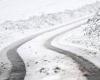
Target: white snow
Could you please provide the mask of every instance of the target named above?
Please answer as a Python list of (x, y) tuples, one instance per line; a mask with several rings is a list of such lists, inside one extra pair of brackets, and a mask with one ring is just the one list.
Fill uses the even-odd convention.
[[(33, 30), (35, 29), (31, 30), (23, 30), (25, 29), (21, 30), (4, 30), (0, 33), (3, 33), (1, 34), (1, 38), (0, 43), (1, 41), (0, 49), (3, 50), (1, 49), (6, 49), (4, 48), (11, 44), (21, 39), (26, 37), (26, 38), (31, 35), (36, 34), (40, 32), (42, 32), (53, 28), (51, 26), (50, 28), (48, 27), (46, 28), (45, 28), (38, 30)], [(0, 79), (4, 80), (2, 79), (7, 78), (3, 76), (7, 76), (9, 73), (8, 69), (9, 71), (11, 68), (11, 64), (7, 58), (6, 53), (6, 51), (4, 50), (2, 51), (5, 52), (3, 55), (1, 51), (1, 59), (0, 57), (1, 61), (0, 59), (1, 66), (0, 64), (0, 69), (2, 72), (1, 71), (2, 76), (1, 74)], [(66, 25), (64, 23), (59, 25), (53, 26), (55, 28), (60, 26), (61, 25)], [(68, 23), (71, 23), (77, 20), (80, 20), (78, 19), (74, 20), (74, 18), (72, 21), (68, 21)], [(7, 68), (4, 70), (2, 69)], [(31, 51), (26, 51), (29, 52)], [(84, 17), (83, 18), (84, 20)]]
[[(45, 80), (49, 78), (53, 80), (79, 80), (77, 79), (82, 80), (86, 80), (86, 79), (80, 71), (78, 65), (70, 58), (66, 56), (50, 50), (44, 47), (44, 43), (51, 37), (70, 28), (75, 27), (75, 25), (76, 25), (86, 22), (86, 17), (84, 20), (81, 18), (77, 20), (77, 22), (73, 24), (69, 25), (63, 26), (57, 30), (52, 31), (48, 32), (44, 33), (46, 34), (42, 34), (34, 39), (26, 43), (20, 47), (18, 49), (19, 55), (21, 56), (25, 63), (26, 67), (26, 71), (27, 71), (26, 75), (25, 80)], [(57, 70), (58, 72), (56, 73), (54, 69), (57, 67), (58, 67), (62, 70)], [(82, 19), (82, 21), (80, 20), (81, 19)]]
[[(100, 42), (99, 43), (99, 39), (97, 35), (95, 39), (91, 39), (90, 41), (89, 37), (84, 35), (84, 31), (83, 31), (86, 26), (87, 28), (87, 24), (83, 24), (85, 25), (81, 25), (80, 27), (69, 32), (66, 32), (66, 33), (59, 36), (60, 37), (54, 38), (56, 39), (52, 41), (52, 45), (60, 48), (66, 50), (70, 51), (76, 54), (85, 58), (90, 61), (98, 67), (100, 67), (100, 61), (99, 63), (100, 59), (100, 54), (99, 53), (100, 51), (98, 46)], [(91, 41), (94, 45), (95, 46), (91, 46)], [(98, 40), (95, 40), (96, 39)]]
[(89, 4), (94, 2), (97, 0), (80, 0), (82, 1), (78, 0), (1, 0), (0, 3), (0, 22), (3, 22), (7, 20), (16, 20), (25, 19), (31, 16), (35, 15), (39, 15), (45, 13), (51, 13), (58, 12), (62, 11), (66, 9), (76, 9), (87, 4)]
[[(57, 10), (55, 14), (55, 9), (61, 10), (66, 9), (66, 7), (68, 7), (64, 2), (64, 5), (67, 6), (60, 9), (59, 7), (58, 9), (59, 4), (61, 6), (63, 6), (59, 3), (62, 2), (63, 5), (63, 1), (59, 1), (58, 2), (57, 6), (54, 6), (56, 1), (54, 2), (53, 2), (54, 4), (52, 6), (52, 2), (39, 0), (40, 4), (42, 2), (43, 4), (39, 5), (41, 6), (37, 8), (39, 9), (33, 9), (36, 7), (33, 7), (33, 2), (31, 3), (32, 0), (29, 1), (27, 0), (24, 3), (25, 0), (20, 1), (20, 0), (13, 1), (11, 0), (10, 1), (2, 0), (0, 3), (0, 22), (4, 21), (3, 22), (5, 23), (0, 24), (0, 51), (9, 45), (21, 39), (37, 33), (43, 31), (47, 30), (45, 29), (50, 29), (54, 27), (58, 27), (58, 25), (60, 25), (68, 23), (77, 19), (88, 14), (96, 12), (93, 10), (98, 9), (99, 5), (95, 8), (94, 5), (87, 5), (91, 7), (89, 8), (84, 7), (83, 6), (82, 11), (80, 9), (72, 11), (70, 10), (66, 10), (62, 12), (57, 12)], [(51, 36), (52, 36), (58, 32), (50, 34), (45, 35), (45, 37), (41, 37), (41, 39), (36, 39), (24, 45), (20, 48), (18, 50), (20, 54), (25, 61), (27, 68), (27, 75), (25, 79), (28, 80), (34, 79), (39, 80), (37, 79), (46, 80), (50, 80), (48, 79), (57, 80), (65, 80), (65, 78), (69, 80), (85, 80), (85, 77), (84, 79), (83, 75), (78, 68), (78, 65), (71, 59), (70, 58), (52, 51), (45, 49), (43, 46), (44, 41), (45, 41)], [(6, 63), (5, 56), (6, 54), (1, 55), (0, 60), (1, 58), (0, 62), (2, 62)], [(34, 11), (37, 13), (42, 13), (42, 11), (43, 11), (43, 15), (36, 16), (33, 16), (35, 14)], [(5, 64), (0, 64), (0, 71), (1, 70), (6, 66)], [(55, 68), (57, 68), (57, 75), (54, 71)], [(37, 71), (42, 69), (43, 73), (39, 73), (39, 71)], [(82, 0), (82, 4), (79, 0), (80, 5), (83, 4), (84, 6), (85, 2), (84, 4)], [(45, 14), (44, 11), (46, 11), (51, 14)], [(42, 5), (44, 10), (40, 9)], [(47, 6), (49, 3), (52, 7)], [(34, 17), (29, 18), (31, 15)], [(84, 10), (86, 10), (86, 13), (84, 13)], [(38, 1), (37, 0), (36, 2), (38, 5)], [(50, 73), (49, 76), (48, 75), (47, 77), (48, 73)], [(51, 11), (50, 12), (47, 10), (51, 10)], [(39, 61), (38, 65), (37, 62), (37, 61)], [(3, 65), (5, 66), (3, 67), (1, 67)], [(46, 69), (42, 68), (42, 67), (46, 67), (44, 68)], [(56, 67), (60, 67), (60, 71), (59, 68)], [(73, 0), (71, 3), (74, 2)], [(32, 76), (35, 75), (36, 73), (36, 76)], [(27, 1), (29, 2), (27, 4)], [(47, 2), (47, 3), (43, 3), (45, 2)], [(51, 8), (53, 9), (52, 11), (51, 9)], [(28, 19), (26, 19), (27, 17), (28, 17)], [(49, 63), (47, 62), (48, 60), (49, 62)], [(39, 10), (41, 11), (36, 11)], [(33, 22), (30, 21), (32, 20)], [(34, 24), (32, 23), (35, 22)], [(42, 51), (42, 56), (41, 54)], [(37, 6), (36, 4), (35, 6)], [(79, 6), (78, 4), (77, 6)], [(38, 30), (37, 28), (38, 26)], [(41, 42), (41, 46), (40, 44)], [(4, 59), (5, 61), (3, 61)], [(7, 67), (9, 67), (8, 65)], [(53, 11), (53, 14), (52, 12)], [(27, 15), (24, 15), (25, 14)], [(36, 19), (33, 19), (34, 18)], [(6, 21), (7, 20), (9, 21)], [(36, 46), (37, 45), (39, 46)], [(45, 59), (47, 60), (44, 60)], [(67, 68), (69, 69), (66, 69)], [(70, 74), (67, 74), (68, 73)], [(74, 74), (76, 75), (73, 75)]]

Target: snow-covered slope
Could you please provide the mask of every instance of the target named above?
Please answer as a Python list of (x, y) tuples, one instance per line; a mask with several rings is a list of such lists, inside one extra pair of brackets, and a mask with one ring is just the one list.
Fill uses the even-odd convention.
[(26, 35), (28, 35), (43, 29), (50, 28), (54, 28), (54, 26), (61, 24), (66, 24), (67, 21), (67, 23), (70, 22), (72, 20), (73, 20), (86, 15), (90, 15), (91, 13), (95, 13), (95, 9), (96, 11), (100, 6), (99, 7), (100, 2), (95, 2), (97, 3), (90, 4), (83, 7), (79, 9), (73, 11), (71, 10), (66, 10), (62, 12), (52, 13), (47, 14), (43, 14), (39, 16), (34, 16), (29, 18), (25, 20), (11, 21), (5, 21), (4, 23), (0, 24), (0, 43), (1, 43), (0, 47), (1, 49), (4, 45), (7, 46), (6, 44), (10, 44), (10, 42), (14, 42), (11, 40), (17, 40), (17, 39), (22, 37)]
[(95, 50), (99, 51), (100, 47), (99, 44), (100, 46), (99, 42), (100, 44), (99, 40), (100, 42), (100, 16), (98, 11), (92, 18), (88, 19), (87, 23), (82, 25), (81, 26), (81, 27), (74, 30), (70, 32), (65, 34), (63, 37), (63, 39), (67, 45), (67, 41), (68, 42), (71, 44), (82, 47), (86, 47), (86, 48)]
[(99, 67), (100, 67), (100, 62), (99, 64), (100, 58), (100, 52), (99, 54), (100, 50), (100, 17), (99, 13), (100, 13), (98, 10), (97, 12), (92, 18), (88, 19), (87, 23), (82, 25), (80, 25), (82, 26), (76, 29), (66, 33), (58, 37), (54, 42), (56, 43), (55, 45), (66, 50), (68, 50), (77, 54), (78, 55), (82, 56), (87, 59), (89, 60)]

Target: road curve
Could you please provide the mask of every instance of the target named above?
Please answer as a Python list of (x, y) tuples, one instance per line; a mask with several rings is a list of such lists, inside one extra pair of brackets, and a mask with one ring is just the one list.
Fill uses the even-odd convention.
[(51, 44), (54, 39), (59, 36), (71, 30), (67, 30), (65, 31), (60, 33), (54, 36), (47, 40), (44, 46), (49, 49), (60, 53), (66, 55), (70, 57), (74, 60), (77, 62), (75, 63), (78, 63), (80, 69), (84, 74), (84, 76), (86, 76), (88, 80), (100, 80), (100, 69), (97, 67), (91, 62), (87, 60), (82, 57), (75, 54), (69, 51), (64, 50), (54, 46), (54, 45)]
[[(26, 68), (24, 62), (20, 56), (19, 55), (17, 51), (17, 48), (24, 44), (25, 43), (31, 40), (32, 39), (33, 39), (39, 36), (40, 35), (41, 35), (47, 32), (51, 32), (57, 30), (57, 29), (61, 29), (67, 26), (63, 25), (49, 30), (43, 31), (37, 34), (33, 35), (30, 36), (24, 39), (22, 39), (13, 43), (4, 49), (4, 52), (6, 49), (7, 56), (12, 65), (12, 68), (10, 74), (9, 72), (9, 76), (8, 79), (5, 80), (24, 80), (24, 78), (26, 74)], [(68, 24), (65, 25), (67, 25), (78, 22), (79, 21), (81, 20), (79, 19), (80, 20), (74, 21)], [(81, 19), (82, 20), (87, 20), (88, 17), (87, 17), (83, 19)], [(3, 55), (3, 50), (2, 53)]]

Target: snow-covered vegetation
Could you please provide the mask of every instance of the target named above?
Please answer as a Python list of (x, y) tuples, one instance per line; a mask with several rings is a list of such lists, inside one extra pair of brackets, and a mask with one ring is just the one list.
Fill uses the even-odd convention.
[[(83, 29), (84, 33), (84, 37), (85, 35), (89, 40), (90, 45), (88, 45), (96, 49), (100, 50), (100, 9), (93, 18), (89, 19), (87, 23), (87, 27), (85, 27), (84, 31)], [(88, 42), (87, 41), (87, 43), (88, 43)]]
[(78, 28), (70, 32), (69, 31), (69, 36), (65, 38), (67, 39), (64, 39), (72, 44), (78, 45), (79, 43), (79, 46), (93, 49), (99, 51), (100, 49), (100, 10), (98, 10), (94, 16), (92, 18), (88, 19), (88, 21), (84, 24), (82, 25)]

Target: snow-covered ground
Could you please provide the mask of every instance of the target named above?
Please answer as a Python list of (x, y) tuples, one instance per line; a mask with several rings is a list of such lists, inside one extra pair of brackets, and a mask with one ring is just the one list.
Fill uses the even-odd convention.
[(52, 43), (54, 46), (67, 50), (68, 50), (87, 59), (93, 63), (97, 66), (100, 67), (100, 61), (99, 63), (100, 59), (100, 53), (99, 55), (100, 49), (100, 45), (99, 47), (100, 43), (100, 39), (99, 35), (100, 29), (99, 31), (100, 27), (99, 29), (100, 25), (99, 26), (100, 21), (99, 23), (100, 18), (98, 14), (97, 12), (97, 14), (92, 17), (94, 18), (91, 18), (91, 21), (86, 23), (86, 24), (81, 25), (80, 27), (69, 32), (65, 32), (67, 33), (61, 35), (55, 39)]
[(16, 41), (21, 38), (25, 37), (27, 35), (34, 34), (35, 32), (39, 32), (37, 31), (44, 29), (42, 30), (49, 28), (53, 28), (58, 25), (66, 24), (72, 21), (73, 20), (74, 20), (83, 16), (84, 17), (86, 15), (90, 15), (91, 13), (95, 13), (95, 9), (96, 11), (100, 6), (99, 7), (100, 2), (95, 2), (97, 3), (90, 4), (82, 7), (76, 10), (66, 10), (62, 12), (53, 13), (45, 14), (38, 16), (34, 16), (24, 20), (10, 21), (11, 20), (6, 21), (1, 24), (0, 25), (0, 50), (9, 44), (14, 42), (15, 41)]
[[(86, 22), (87, 19), (82, 20), (78, 19), (80, 20), (76, 20), (78, 21), (70, 25), (61, 26), (61, 28), (60, 29), (48, 32), (45, 33), (38, 36), (34, 39), (26, 43), (20, 47), (18, 49), (19, 55), (21, 56), (25, 63), (26, 69), (26, 75), (25, 80), (50, 80), (48, 79), (57, 80), (79, 80), (77, 79), (82, 80), (86, 80), (86, 78), (84, 77), (82, 72), (80, 72), (78, 65), (70, 58), (66, 56), (50, 50), (44, 47), (45, 42), (51, 37), (70, 28), (74, 27), (79, 24), (81, 24), (85, 22)], [(60, 68), (56, 70), (58, 71), (56, 73), (55, 68)], [(70, 74), (67, 74), (68, 73)]]
[[(7, 47), (9, 45), (17, 41), (19, 41), (21, 39), (26, 37), (27, 38), (29, 36), (34, 34), (36, 34), (40, 32), (43, 32), (44, 31), (52, 29), (52, 27), (51, 28), (40, 29), (40, 30), (37, 30), (37, 32), (36, 32), (36, 30), (34, 31), (33, 30), (29, 30), (29, 31), (28, 30), (24, 32), (23, 30), (22, 31), (21, 30), (17, 32), (17, 31), (15, 32), (15, 31), (11, 30), (10, 31), (8, 30), (8, 31), (6, 31), (6, 33), (8, 32), (9, 34), (5, 34), (6, 36), (4, 37), (4, 39), (6, 42), (1, 41), (3, 42), (1, 46), (1, 54), (2, 55), (1, 58), (0, 58), (1, 60), (0, 61), (1, 65), (0, 65), (1, 73), (2, 75), (0, 76), (0, 79), (3, 79), (7, 77), (3, 77), (9, 74), (7, 72), (10, 72), (8, 70), (10, 70), (11, 69), (11, 63), (8, 60), (6, 55), (6, 51), (4, 49), (7, 49), (5, 47)], [(82, 17), (78, 19), (74, 20), (74, 19), (72, 21), (68, 21), (69, 24), (77, 21), (76, 21), (81, 19), (83, 20), (84, 19), (84, 17), (83, 18)], [(60, 24), (60, 25), (56, 25), (56, 26), (54, 26), (54, 28), (59, 27), (66, 24)], [(2, 54), (5, 51), (5, 54)], [(85, 17), (86, 19), (88, 16)], [(3, 49), (3, 52), (2, 52), (2, 49)], [(3, 75), (2, 73), (4, 73)], [(13, 33), (15, 33), (13, 34)], [(17, 37), (17, 36), (19, 36)], [(25, 58), (27, 58), (25, 57)], [(92, 14), (91, 14), (92, 15)], [(66, 23), (67, 24), (67, 23)], [(69, 28), (69, 27), (68, 27)], [(20, 32), (20, 33), (19, 33)], [(12, 33), (12, 34), (11, 33)], [(3, 39), (2, 39), (3, 40)], [(35, 46), (34, 46), (35, 47)]]
[[(66, 24), (77, 19), (78, 18), (83, 17), (87, 15), (90, 15), (91, 13), (95, 13), (95, 9), (96, 10), (100, 7), (99, 5), (100, 3), (94, 3), (94, 4), (87, 5), (90, 6), (87, 10), (87, 6), (77, 10), (72, 11), (70, 10), (66, 10), (62, 12), (53, 13), (40, 15), (41, 16), (34, 16), (29, 18), (25, 20), (11, 21), (5, 21), (4, 23), (0, 24), (0, 51), (12, 43), (33, 34), (35, 34), (39, 32), (43, 31), (47, 29), (54, 28), (58, 26), (59, 27), (58, 25)], [(29, 54), (25, 56), (25, 59), (27, 59), (27, 56), (29, 60), (25, 60), (25, 61), (29, 62), (31, 63), (28, 63), (29, 67), (30, 65), (29, 70), (28, 76), (30, 76), (26, 78), (26, 80), (31, 80), (31, 79), (30, 75), (31, 76), (35, 74), (33, 73), (30, 73), (31, 69), (35, 69), (34, 71), (35, 73), (35, 70), (38, 70), (38, 68), (41, 68), (42, 64), (44, 67), (41, 69), (40, 69), (40, 73), (42, 71), (43, 74), (41, 75), (41, 74), (37, 72), (37, 76), (35, 76), (34, 75), (32, 79), (36, 79), (37, 80), (37, 77), (39, 74), (40, 76), (38, 79), (45, 76), (46, 74), (47, 76), (49, 71), (50, 73), (50, 75), (46, 77), (47, 78), (42, 80), (45, 80), (50, 79), (59, 80), (61, 78), (61, 80), (64, 80), (66, 76), (65, 72), (66, 73), (71, 71), (67, 71), (65, 67), (63, 67), (63, 66), (67, 66), (67, 62), (66, 59), (68, 59), (69, 67), (67, 68), (71, 68), (69, 70), (73, 69), (72, 70), (74, 71), (70, 73), (77, 74), (72, 77), (71, 76), (69, 80), (75, 76), (75, 79), (80, 78), (79, 80), (81, 80), (82, 75), (82, 73), (77, 69), (77, 66), (72, 59), (69, 58), (64, 56), (57, 53), (53, 54), (55, 53), (51, 51), (49, 51), (51, 53), (48, 53), (48, 50), (42, 54), (44, 54), (45, 55), (40, 55), (41, 49), (45, 50), (42, 48), (40, 49), (41, 46), (39, 47), (40, 51), (39, 52), (38, 54), (36, 51), (34, 52), (33, 48), (35, 49), (36, 46), (33, 46), (37, 44), (33, 44), (30, 46), (32, 47), (28, 47), (28, 49), (26, 49)], [(1, 59), (0, 69), (2, 72), (2, 70), (5, 66), (6, 61), (2, 62), (3, 58), (3, 55)], [(45, 36), (44, 39), (42, 38), (41, 40), (48, 39)], [(61, 75), (62, 75), (65, 74), (64, 76), (60, 77), (58, 76)], [(56, 64), (51, 67), (49, 66), (53, 64)], [(24, 50), (25, 52), (24, 48), (21, 48), (23, 52)], [(64, 65), (60, 67), (58, 65), (60, 65), (58, 64)], [(31, 58), (31, 57), (34, 58), (30, 62)], [(38, 60), (41, 63), (37, 64), (38, 62), (37, 63)], [(47, 61), (50, 61), (50, 64), (47, 63)], [(50, 58), (49, 60), (48, 58), (48, 54)], [(56, 74), (56, 72), (59, 72), (59, 74)], [(56, 76), (58, 77), (53, 77), (52, 75)], [(23, 53), (22, 51), (22, 57), (24, 54)], [(43, 62), (43, 59), (47, 59), (45, 60)], [(31, 66), (35, 65), (35, 67), (33, 67)], [(33, 52), (33, 56), (32, 56), (31, 55)], [(80, 73), (78, 76), (77, 73)], [(36, 66), (34, 63), (36, 62)], [(30, 43), (29, 44), (25, 46), (28, 46)], [(36, 61), (33, 61), (33, 60), (37, 60)], [(38, 58), (39, 56), (40, 58), (40, 59)], [(73, 66), (73, 67), (70, 66), (74, 65)], [(57, 79), (53, 79), (55, 78), (57, 78)], [(54, 35), (53, 32), (52, 34)], [(38, 42), (36, 43), (39, 44)], [(46, 69), (43, 68), (45, 67)], [(48, 37), (50, 37), (49, 35)], [(40, 42), (42, 41), (38, 41)], [(30, 57), (29, 56), (30, 53)], [(75, 65), (76, 67), (74, 67)], [(63, 70), (64, 68), (64, 72)], [(85, 10), (87, 11), (84, 11)], [(36, 54), (38, 55), (35, 55)], [(62, 63), (63, 62), (65, 63)], [(47, 73), (44, 73), (45, 72)], [(83, 80), (83, 78), (82, 79)]]

